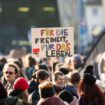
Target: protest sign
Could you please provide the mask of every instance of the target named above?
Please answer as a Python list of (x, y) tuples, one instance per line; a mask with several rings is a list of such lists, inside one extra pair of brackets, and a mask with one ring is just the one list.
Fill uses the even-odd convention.
[(57, 27), (55, 28), (32, 28), (31, 33), (32, 31), (32, 56), (35, 57), (36, 55), (41, 58), (50, 57), (69, 57), (73, 55), (74, 51), (74, 35), (73, 28), (71, 27)]

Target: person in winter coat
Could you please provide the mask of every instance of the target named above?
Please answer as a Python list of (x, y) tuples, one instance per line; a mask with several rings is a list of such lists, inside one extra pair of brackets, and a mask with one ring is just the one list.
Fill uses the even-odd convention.
[(105, 101), (103, 92), (102, 91), (98, 86), (98, 85), (95, 84), (96, 80), (96, 78), (92, 75), (88, 73), (84, 74), (83, 78), (80, 82), (78, 86), (78, 91), (80, 98), (79, 104), (82, 105), (105, 105)]
[(48, 72), (44, 70), (40, 70), (36, 71), (33, 75), (33, 77), (30, 83), (29, 88), (28, 90), (30, 94), (29, 93), (28, 102), (32, 105), (37, 105), (37, 103), (39, 100), (40, 99), (39, 94), (39, 90), (38, 85), (46, 81), (50, 81), (50, 77)]
[(12, 89), (9, 95), (9, 96), (14, 97), (16, 97), (20, 99), (23, 105), (28, 105), (28, 86), (29, 88), (28, 82), (25, 78), (21, 77), (20, 77), (17, 79), (16, 80), (13, 85), (13, 91)]
[(16, 79), (18, 76), (19, 70), (18, 72), (17, 66), (13, 63), (6, 63), (4, 66), (3, 71), (3, 75), (6, 81), (6, 82), (5, 86), (8, 93), (9, 95), (10, 90), (13, 89), (13, 84)]
[(77, 89), (80, 79), (81, 78), (79, 73), (77, 71), (73, 71), (68, 74), (68, 78), (69, 82), (67, 88), (66, 86), (66, 90), (67, 90), (72, 93), (73, 93), (73, 96), (77, 96), (75, 97), (79, 98), (78, 94)]

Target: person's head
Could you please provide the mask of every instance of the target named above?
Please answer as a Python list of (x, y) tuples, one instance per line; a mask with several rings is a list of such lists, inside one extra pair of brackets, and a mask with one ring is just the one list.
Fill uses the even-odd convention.
[(36, 65), (36, 61), (32, 56), (31, 54), (28, 54), (24, 57), (23, 62), (23, 66), (26, 68), (32, 67)]
[(57, 70), (61, 72), (65, 75), (67, 75), (69, 72), (70, 71), (68, 67), (67, 67), (62, 66), (57, 69)]
[(73, 101), (73, 96), (69, 91), (65, 90), (61, 91), (58, 95), (58, 98), (59, 96), (62, 100), (67, 102), (70, 103)]
[(95, 84), (96, 80), (96, 78), (92, 75), (88, 73), (86, 73), (85, 75), (84, 73), (83, 79), (86, 84), (91, 85)]
[(43, 70), (48, 71), (48, 69), (47, 65), (43, 64), (39, 64), (37, 68), (35, 69), (39, 70)]
[(24, 78), (22, 77), (20, 77), (16, 79), (13, 85), (13, 89), (9, 94), (9, 95), (14, 96), (20, 97), (21, 99), (26, 100), (28, 99), (28, 91), (27, 91), (29, 87), (28, 81)]
[(23, 68), (23, 61), (22, 63), (21, 59), (17, 59), (12, 62), (14, 63), (18, 66), (20, 70)]
[(0, 71), (2, 71), (4, 66), (7, 62), (7, 59), (4, 57), (0, 57)]
[(6, 80), (6, 81), (11, 82), (13, 82), (18, 76), (18, 70), (16, 66), (14, 65), (16, 64), (5, 64), (3, 69), (3, 73)]
[(74, 84), (74, 85), (79, 83), (80, 79), (80, 74), (76, 71), (72, 71), (74, 72), (70, 72), (68, 75), (68, 78), (70, 82), (70, 83)]
[(39, 93), (41, 98), (46, 98), (54, 96), (55, 94), (54, 86), (52, 82), (48, 81), (45, 82), (40, 84), (39, 87)]
[(7, 92), (5, 88), (1, 82), (0, 83), (0, 99), (7, 98)]
[(4, 57), (0, 57), (0, 63), (4, 63), (3, 64), (7, 63), (7, 59)]
[(63, 79), (65, 78), (63, 73), (59, 71), (56, 71), (54, 74), (54, 81), (57, 86), (64, 87), (65, 80)]
[(80, 55), (79, 54), (75, 54), (72, 58), (72, 64), (74, 67), (74, 69), (77, 69), (81, 67), (82, 65), (82, 60)]
[(28, 81), (26, 79), (22, 77), (18, 77), (15, 81), (13, 85), (13, 89), (17, 90), (21, 90), (24, 91), (28, 89), (29, 88)]
[(32, 79), (34, 79), (39, 83), (46, 82), (44, 81), (49, 81), (50, 79), (49, 73), (47, 71), (43, 70), (39, 70), (35, 72), (32, 77), (34, 78)]
[(93, 75), (93, 69), (94, 69), (93, 65), (88, 65), (85, 70), (84, 73), (88, 73), (92, 75)]
[(19, 74), (18, 72), (19, 77), (24, 77), (24, 72), (23, 68), (24, 70), (23, 66), (23, 62), (21, 58), (17, 59), (12, 62), (16, 65), (17, 65), (17, 66), (19, 70)]

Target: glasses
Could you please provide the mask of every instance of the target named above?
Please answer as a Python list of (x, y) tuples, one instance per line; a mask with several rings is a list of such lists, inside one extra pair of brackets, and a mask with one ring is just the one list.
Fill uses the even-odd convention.
[(14, 73), (10, 71), (6, 71), (5, 73), (7, 74), (11, 74), (10, 75), (14, 74)]

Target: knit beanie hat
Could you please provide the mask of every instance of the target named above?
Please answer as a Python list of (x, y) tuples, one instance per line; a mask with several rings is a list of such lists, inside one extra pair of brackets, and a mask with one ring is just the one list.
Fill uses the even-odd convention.
[(69, 102), (67, 103), (71, 103), (73, 99), (73, 95), (68, 91), (66, 90), (61, 91), (58, 95), (58, 97), (59, 97), (64, 101)]
[(88, 73), (87, 73), (83, 75), (85, 76), (83, 78), (84, 82), (88, 84), (88, 85), (92, 85), (95, 84), (96, 80), (96, 78), (92, 75)]
[(58, 70), (62, 72), (64, 75), (68, 74), (70, 70), (69, 69), (69, 68), (61, 66)]
[(40, 84), (39, 87), (39, 93), (41, 98), (46, 98), (54, 96), (55, 94), (54, 86), (50, 81), (46, 81), (46, 82)]
[(25, 78), (21, 77), (17, 78), (13, 85), (13, 89), (18, 90), (23, 90), (23, 91), (29, 88), (29, 86), (28, 82)]

